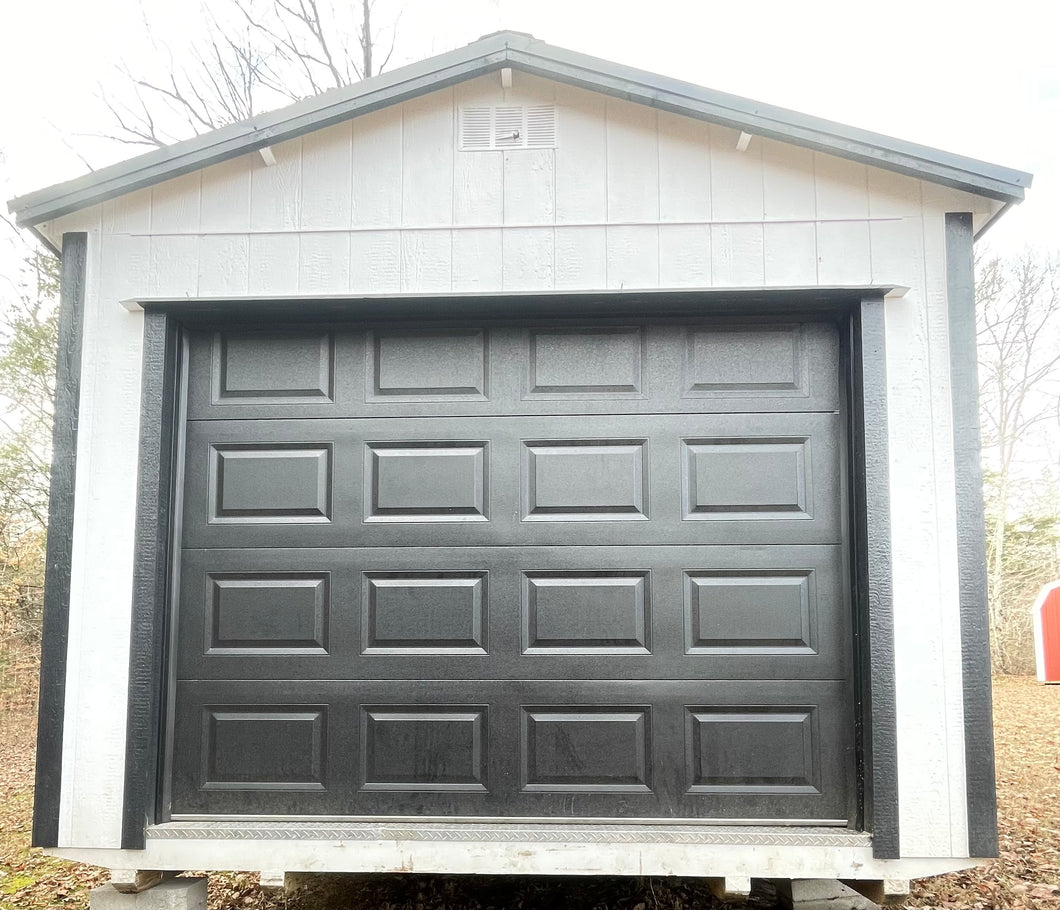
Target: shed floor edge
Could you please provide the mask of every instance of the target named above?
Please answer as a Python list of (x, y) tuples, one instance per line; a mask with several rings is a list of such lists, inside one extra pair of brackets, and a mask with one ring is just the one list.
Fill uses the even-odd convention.
[(974, 867), (978, 861), (964, 857), (938, 857), (880, 860), (873, 858), (871, 846), (817, 846), (806, 844), (645, 842), (631, 839), (597, 843), (582, 839), (538, 841), (490, 839), (450, 841), (390, 838), (369, 840), (242, 838), (150, 838), (142, 851), (101, 848), (56, 848), (45, 851), (48, 855), (109, 868), (170, 870), (221, 870), (309, 872), (553, 875), (633, 875), (768, 878), (907, 879), (921, 878)]

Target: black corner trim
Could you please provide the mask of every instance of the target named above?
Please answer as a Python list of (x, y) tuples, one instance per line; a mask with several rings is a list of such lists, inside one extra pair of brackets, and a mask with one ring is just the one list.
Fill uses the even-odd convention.
[(163, 691), (167, 592), (169, 583), (175, 414), (179, 355), (179, 333), (173, 319), (163, 314), (149, 311), (144, 317), (144, 338), (135, 557), (130, 654), (124, 801), (121, 845), (123, 849), (144, 849), (146, 826), (155, 820), (158, 767), (161, 744), (161, 710)]
[(73, 232), (63, 234), (51, 473), (42, 638), (34, 803), (31, 845), (38, 847), (58, 847), (67, 662), (77, 440), (81, 369), (81, 349), (87, 258), (87, 233)]
[(996, 791), (992, 715), (991, 669), (988, 625), (985, 526), (980, 453), (976, 318), (973, 258), (973, 221), (971, 213), (946, 213), (945, 220), (946, 275), (950, 337), (950, 372), (952, 401), (961, 636), (969, 856), (988, 859), (998, 855)]
[(863, 731), (865, 760), (866, 822), (872, 832), (873, 856), (879, 859), (895, 859), (900, 857), (897, 749), (897, 734), (892, 575), (884, 305), (883, 297), (863, 300), (854, 320), (853, 344), (854, 428), (855, 513), (858, 517), (855, 530), (860, 621), (861, 665), (867, 668), (867, 686), (863, 683), (863, 711), (867, 714)]

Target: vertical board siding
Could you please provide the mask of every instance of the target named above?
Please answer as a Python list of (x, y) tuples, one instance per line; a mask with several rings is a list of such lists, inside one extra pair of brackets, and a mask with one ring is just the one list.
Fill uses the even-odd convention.
[(607, 248), (607, 288), (612, 289), (659, 287), (659, 242), (658, 225), (615, 225), (606, 228)]
[(762, 143), (753, 138), (748, 148), (742, 152), (737, 149), (739, 132), (713, 124), (710, 129), (711, 139), (711, 186), (712, 220), (716, 222), (762, 221), (764, 217), (764, 206), (762, 160)]
[(946, 450), (952, 448), (948, 400), (948, 352), (945, 301), (928, 275), (940, 268), (937, 246), (929, 251), (925, 243), (925, 220), (920, 217), (871, 223), (873, 276), (887, 274), (912, 290), (903, 298), (887, 302), (888, 368), (892, 412), (904, 415), (890, 424), (893, 527), (904, 529), (894, 537), (895, 644), (901, 855), (965, 855), (966, 820), (964, 811), (963, 726), (960, 721), (960, 656), (956, 590), (956, 527), (952, 517), (953, 466)]
[(339, 288), (349, 289), (351, 285), (351, 252), (350, 235), (345, 232), (312, 232), (298, 235), (298, 294), (305, 296), (324, 294), (342, 293)]
[(869, 215), (870, 219), (891, 218), (920, 218), (922, 213), (921, 184), (917, 179), (888, 171), (871, 168), (867, 171), (867, 184), (869, 196)]
[(817, 283), (817, 232), (813, 222), (768, 222), (763, 225), (764, 281), (766, 285), (779, 286), (809, 286)]
[(665, 112), (658, 113), (659, 220), (663, 222), (708, 222), (711, 216), (711, 159), (710, 128), (708, 124)]
[(816, 185), (814, 180), (808, 180), (807, 175), (814, 173), (814, 153), (810, 150), (756, 137), (751, 142), (761, 144), (763, 199), (764, 217), (770, 221), (783, 220), (811, 222), (817, 217)]
[(659, 269), (659, 286), (663, 288), (706, 287), (711, 286), (711, 227), (706, 224), (661, 224), (658, 229)]
[(293, 295), (298, 292), (299, 235), (295, 233), (261, 233), (251, 235), (249, 250), (249, 276), (248, 291), (252, 296), (282, 296)]
[(555, 288), (559, 290), (589, 290), (607, 287), (607, 228), (590, 226), (586, 227), (556, 227), (554, 236)]
[(532, 224), (549, 224), (555, 222), (555, 151), (551, 149), (528, 149), (503, 152), (503, 220), (505, 224), (521, 225)]
[(397, 231), (354, 232), (351, 236), (350, 271), (350, 288), (352, 292), (373, 294), (396, 293), (402, 289), (401, 267), (402, 259), (401, 233)]
[[(152, 188), (147, 188), (104, 202), (101, 207), (101, 229), (104, 234), (142, 234), (150, 232), (151, 200)], [(72, 230), (66, 219), (63, 219), (64, 230)], [(245, 230), (250, 226), (248, 222), (241, 227)], [(226, 165), (218, 165), (214, 170), (219, 170)]]
[(452, 246), (451, 231), (439, 231), (403, 232), (401, 238), (400, 290), (404, 293), (435, 293), (446, 292), (451, 289), (452, 261)]
[(924, 268), (924, 285), (927, 304), (927, 332), (932, 354), (931, 385), (935, 463), (937, 535), (939, 560), (941, 665), (944, 676), (944, 722), (950, 807), (950, 849), (952, 857), (968, 855), (969, 814), (967, 805), (968, 783), (963, 744), (967, 741), (962, 694), (962, 649), (959, 545), (962, 533), (957, 510), (958, 482), (954, 456), (955, 422), (952, 404), (954, 388), (949, 369), (951, 321), (947, 304), (946, 279), (940, 272), (946, 261), (944, 227), (934, 218), (921, 218), (921, 258)]
[(649, 221), (656, 222), (659, 218), (659, 166), (657, 146), (656, 115), (655, 110), (608, 99), (606, 107), (606, 141), (607, 218), (609, 222)]
[(713, 284), (719, 287), (751, 287), (763, 285), (765, 278), (764, 243), (764, 225), (760, 223), (736, 223), (732, 224), (714, 224), (711, 228), (711, 264)]
[(557, 223), (605, 223), (608, 215), (608, 169), (606, 165), (608, 144), (607, 101), (603, 96), (563, 86), (557, 86), (557, 128), (556, 171)]
[(554, 284), (554, 231), (550, 228), (510, 228), (502, 232), (502, 291), (550, 291)]
[(198, 232), (200, 221), (200, 198), (202, 171), (198, 171), (166, 181), (151, 188), (151, 200), (150, 204), (151, 220), (150, 230), (154, 234), (192, 233)]
[(869, 226), (868, 221), (821, 221), (817, 228), (818, 283), (825, 285), (849, 285), (865, 281), (865, 276), (871, 276), (871, 260)]
[(275, 164), (269, 165), (256, 153), (248, 156), (251, 163), (251, 198), (250, 219), (252, 232), (277, 231), (292, 231), (298, 228), (301, 218), (302, 139), (298, 138), (272, 147)]
[(820, 152), (814, 152), (814, 162), (817, 217), (823, 219), (867, 219), (869, 215), (867, 166)]
[(184, 296), (188, 287), (197, 286), (198, 280), (198, 249), (201, 239), (198, 234), (179, 235), (153, 234), (150, 238), (150, 262), (149, 293), (154, 297), (171, 296)]
[[(83, 338), (84, 362), (71, 584), (71, 617), (60, 843), (81, 846), (116, 846), (120, 837), (124, 718), (99, 715), (96, 705), (122, 702), (128, 686), (123, 635), (130, 622), (142, 320), (120, 308), (118, 301), (154, 296), (213, 297), (785, 286), (899, 284), (912, 288), (906, 298), (885, 302), (894, 528), (895, 647), (900, 680), (898, 728), (903, 854), (927, 857), (960, 855), (966, 830), (963, 736), (955, 521), (942, 513), (953, 505), (952, 425), (943, 401), (949, 393), (941, 216), (969, 198), (976, 218), (992, 210), (990, 201), (754, 137), (745, 152), (736, 151), (738, 133), (517, 74), (515, 87), (505, 94), (496, 74), (279, 145), (272, 168), (256, 152), (60, 220), (51, 230), (88, 222), (92, 235)], [(465, 153), (457, 150), (458, 108), (467, 98), (484, 103), (555, 96), (558, 144), (554, 150)]]
[(250, 234), (205, 234), (200, 238), (198, 270), (197, 295), (203, 297), (226, 297), (246, 295), (249, 291), (249, 260)]
[(453, 265), (452, 288), (453, 292), (470, 292), (489, 291), (503, 286), (502, 229), (483, 229), (454, 231), (452, 240), (453, 248)]
[(143, 294), (150, 284), (149, 237), (102, 235), (99, 272), (87, 282), (83, 344), (84, 348), (71, 572), (69, 665), (65, 716), (74, 726), (63, 747), (63, 786), (60, 809), (60, 846), (119, 847), (121, 840), (124, 783), (125, 713), (119, 706), (127, 703), (135, 515), (143, 315), (124, 310), (117, 301)]
[(200, 223), (204, 232), (248, 233), (251, 226), (251, 185), (252, 163), (261, 159), (258, 153), (254, 152), (213, 166), (203, 171), (201, 177)]
[(453, 213), (453, 225), (497, 225), (505, 220), (505, 164), (502, 154), (488, 151), (459, 153), (455, 157), (453, 186), (454, 190)]
[(402, 223), (403, 121), (401, 106), (385, 109), (356, 119), (352, 124), (353, 134), (352, 146), (353, 190), (352, 212), (353, 226), (372, 227), (397, 227)]
[(403, 104), (402, 161), (401, 181), (402, 193), (401, 225), (436, 227), (452, 223), (453, 201), (453, 164), (456, 140), (455, 123), (451, 91), (447, 90)]
[(304, 230), (325, 229), (351, 224), (353, 199), (352, 192), (352, 123), (348, 122), (303, 136), (302, 149), (300, 228)]

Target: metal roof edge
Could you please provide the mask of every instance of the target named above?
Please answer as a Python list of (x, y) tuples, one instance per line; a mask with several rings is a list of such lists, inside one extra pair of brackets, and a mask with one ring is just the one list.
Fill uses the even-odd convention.
[(526, 47), (509, 49), (508, 57), (513, 67), (591, 90), (735, 128), (757, 135), (799, 145), (1005, 201), (1021, 201), (1034, 176), (1029, 173), (723, 92), (535, 41)]
[(133, 191), (422, 95), (506, 66), (571, 85), (855, 160), (1006, 202), (1020, 202), (1032, 179), (1030, 174), (788, 110), (549, 45), (521, 32), (504, 31), (485, 36), (466, 46), (294, 104), (103, 168), (86, 175), (11, 199), (7, 204), (20, 226), (31, 226)]

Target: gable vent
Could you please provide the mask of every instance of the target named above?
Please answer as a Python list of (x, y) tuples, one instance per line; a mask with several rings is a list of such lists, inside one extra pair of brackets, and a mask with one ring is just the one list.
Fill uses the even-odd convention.
[(460, 149), (465, 151), (531, 148), (554, 148), (556, 144), (556, 114), (554, 105), (533, 105), (529, 106), (498, 105), (486, 106), (462, 107), (460, 113)]

